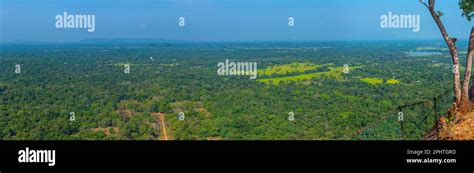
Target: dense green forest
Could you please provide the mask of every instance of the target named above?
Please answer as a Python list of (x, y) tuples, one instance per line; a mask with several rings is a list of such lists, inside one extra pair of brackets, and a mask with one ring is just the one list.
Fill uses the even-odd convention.
[[(126, 139), (149, 140), (162, 139), (162, 132), (157, 114), (165, 116), (168, 135), (177, 140), (220, 140), (267, 140), (388, 139), (419, 139), (433, 124), (435, 114), (427, 114), (432, 107), (429, 103), (405, 108), (404, 132), (397, 121), (398, 106), (432, 99), (452, 87), (452, 64), (446, 49), (441, 41), (363, 41), (357, 42), (274, 42), (222, 43), (216, 42), (106, 43), (28, 44), (2, 44), (0, 50), (0, 140), (24, 139), (43, 140), (84, 139), (102, 139), (109, 140)], [(221, 76), (217, 74), (217, 64), (227, 59), (236, 62), (258, 62), (258, 70), (263, 70), (254, 81), (247, 76)], [(439, 103), (439, 113), (446, 112), (453, 96), (447, 93)], [(130, 68), (130, 73), (123, 72), (127, 64)], [(341, 70), (345, 66), (349, 67), (348, 73)], [(294, 120), (289, 120), (289, 115), (294, 115)]]

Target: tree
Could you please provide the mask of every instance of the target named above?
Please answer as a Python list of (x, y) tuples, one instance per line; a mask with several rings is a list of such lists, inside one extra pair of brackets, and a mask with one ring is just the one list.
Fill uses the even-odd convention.
[[(469, 102), (469, 85), (471, 74), (472, 64), (472, 60), (474, 48), (474, 27), (472, 27), (469, 40), (469, 44), (468, 49), (466, 61), (466, 69), (465, 74), (462, 91), (462, 96), (461, 101), (462, 105), (461, 110), (465, 112), (468, 108)], [(466, 17), (467, 20), (470, 21), (474, 15), (474, 0), (460, 0), (459, 3), (460, 8), (462, 11), (462, 16)]]
[[(461, 85), (459, 70), (459, 59), (456, 44), (457, 39), (450, 37), (440, 17), (444, 14), (440, 11), (436, 11), (435, 6), (435, 0), (428, 0), (428, 3), (424, 2), (424, 0), (419, 1), (428, 9), (430, 13), (437, 25), (449, 49), (452, 58), (453, 64), (453, 88), (455, 96), (455, 103), (454, 107), (456, 111), (455, 119), (459, 120), (463, 114), (467, 112), (469, 108), (469, 86), (471, 74), (472, 64), (472, 59), (474, 43), (474, 27), (472, 28), (470, 36), (469, 43), (468, 52), (466, 60), (466, 69), (464, 77), (464, 81), (462, 83), (462, 90)], [(466, 17), (469, 22), (474, 15), (474, 0), (459, 0), (460, 9), (462, 10), (462, 16)]]
[(469, 103), (469, 85), (471, 74), (472, 65), (472, 61), (474, 50), (474, 27), (472, 27), (469, 40), (469, 44), (468, 49), (466, 61), (466, 68), (464, 80), (463, 85), (462, 99), (461, 100), (463, 104), (460, 105), (464, 105), (461, 110), (464, 111), (466, 111), (468, 107)]
[(462, 11), (462, 16), (466, 17), (468, 21), (471, 21), (471, 18), (474, 17), (474, 1), (472, 0), (460, 0), (459, 3), (460, 8)]

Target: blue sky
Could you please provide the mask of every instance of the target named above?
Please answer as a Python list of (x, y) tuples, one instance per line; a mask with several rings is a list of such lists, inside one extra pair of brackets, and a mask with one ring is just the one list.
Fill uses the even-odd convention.
[[(428, 12), (417, 0), (40, 0), (0, 0), (0, 41), (75, 41), (83, 39), (100, 38), (153, 38), (187, 40), (208, 41), (303, 40), (395, 40), (418, 39), (441, 39), (440, 33)], [(462, 17), (456, 0), (437, 1), (437, 8), (445, 13), (442, 18), (450, 34), (456, 38), (467, 39), (470, 29), (474, 25), (474, 21), (469, 22)], [(95, 32), (90, 33), (83, 29), (68, 30), (55, 28), (55, 16), (65, 11), (71, 14), (94, 14), (96, 18), (96, 27)], [(380, 17), (390, 11), (395, 14), (419, 14), (421, 18), (421, 32), (414, 32), (410, 29), (380, 29)], [(178, 27), (178, 19), (181, 15), (186, 18), (186, 27), (182, 28)], [(288, 27), (288, 16), (295, 17), (295, 27)]]

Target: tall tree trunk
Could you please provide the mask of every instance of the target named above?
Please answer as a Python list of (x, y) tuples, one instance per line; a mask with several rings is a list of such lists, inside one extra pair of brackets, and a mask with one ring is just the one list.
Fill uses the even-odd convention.
[(453, 63), (453, 88), (455, 96), (455, 102), (457, 107), (460, 105), (461, 101), (461, 89), (460, 82), (459, 65), (459, 61), (457, 49), (455, 43), (456, 39), (450, 38), (440, 18), (435, 10), (435, 0), (429, 0), (429, 4), (424, 3), (422, 0), (419, 1), (424, 4), (428, 9), (430, 13), (437, 25), (448, 47), (449, 48)]
[(462, 111), (462, 113), (466, 113), (468, 111), (469, 107), (469, 102), (470, 104), (469, 97), (469, 87), (471, 74), (472, 64), (472, 60), (474, 52), (474, 27), (472, 27), (470, 35), (469, 43), (466, 61), (466, 69), (463, 84), (462, 90), (461, 99), (460, 111)]

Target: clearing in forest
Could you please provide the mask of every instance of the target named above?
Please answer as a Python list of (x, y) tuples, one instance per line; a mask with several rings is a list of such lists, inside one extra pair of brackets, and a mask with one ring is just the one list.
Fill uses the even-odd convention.
[[(268, 84), (272, 84), (277, 85), (281, 82), (294, 81), (304, 81), (309, 80), (313, 78), (321, 78), (325, 77), (330, 78), (334, 78), (340, 80), (343, 78), (344, 67), (328, 67), (329, 71), (323, 72), (318, 72), (306, 74), (302, 74), (298, 75), (281, 77), (270, 78), (260, 79), (256, 81), (262, 82)], [(358, 68), (361, 68), (363, 66), (352, 66), (354, 67), (349, 67), (349, 70), (354, 70)]]
[(314, 70), (320, 67), (326, 66), (325, 65), (321, 65), (305, 62), (306, 63), (294, 62), (293, 63), (281, 65), (271, 66), (265, 68), (265, 69), (257, 71), (258, 75), (266, 75), (279, 74), (296, 73), (294, 72), (300, 73), (311, 70)]

